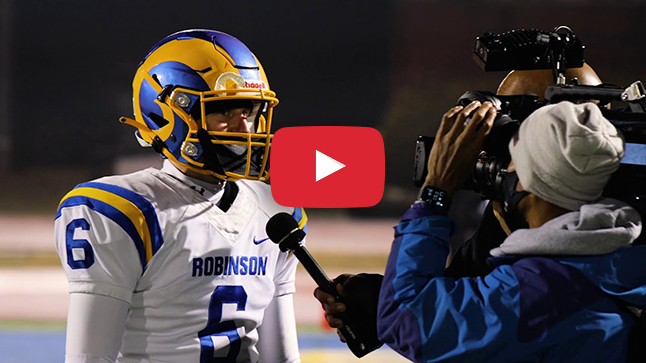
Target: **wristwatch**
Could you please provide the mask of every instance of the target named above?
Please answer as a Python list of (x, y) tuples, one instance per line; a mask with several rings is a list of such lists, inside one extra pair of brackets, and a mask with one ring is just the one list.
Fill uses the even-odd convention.
[(448, 215), (451, 203), (451, 198), (447, 192), (439, 188), (431, 186), (426, 186), (421, 189), (416, 203), (426, 203), (438, 212), (444, 215)]

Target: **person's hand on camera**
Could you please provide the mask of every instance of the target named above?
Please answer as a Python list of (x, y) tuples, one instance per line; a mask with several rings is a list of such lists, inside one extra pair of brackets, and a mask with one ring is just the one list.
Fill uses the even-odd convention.
[(428, 167), (428, 174), (423, 186), (432, 186), (442, 189), (452, 196), (464, 183), (471, 172), (485, 137), (492, 128), (496, 114), (496, 108), (489, 102), (482, 103), (475, 101), (465, 107), (459, 106), (454, 107), (444, 114), (429, 156)]

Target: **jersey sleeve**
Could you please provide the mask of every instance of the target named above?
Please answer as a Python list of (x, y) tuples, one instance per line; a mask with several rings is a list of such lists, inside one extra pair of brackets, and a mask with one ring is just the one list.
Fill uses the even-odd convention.
[(115, 362), (121, 344), (130, 305), (123, 301), (101, 295), (70, 293), (69, 310), (73, 314), (68, 314), (66, 332), (66, 346), (65, 363), (104, 363)]
[(263, 323), (258, 327), (259, 336), (258, 347), (260, 355), (263, 359), (263, 362), (274, 362), (295, 363), (300, 362), (294, 307), (293, 296), (289, 294), (275, 297), (264, 313)]
[[(278, 268), (274, 280), (276, 288), (275, 296), (279, 296), (287, 294), (293, 294), (295, 291), (295, 275), (298, 262), (297, 258), (293, 254), (291, 251), (286, 253), (281, 253), (278, 262)], [(303, 208), (295, 208), (292, 215), (298, 223), (299, 228), (306, 232), (307, 232), (307, 226), (308, 218)], [(305, 238), (302, 242), (303, 246), (305, 243)]]
[(93, 182), (79, 185), (64, 197), (60, 203), (55, 222), (55, 233), (56, 247), (69, 282), (69, 293), (82, 293), (104, 295), (130, 303), (133, 291), (147, 264), (161, 244), (161, 234), (154, 208), (145, 198), (129, 190), (109, 184)]

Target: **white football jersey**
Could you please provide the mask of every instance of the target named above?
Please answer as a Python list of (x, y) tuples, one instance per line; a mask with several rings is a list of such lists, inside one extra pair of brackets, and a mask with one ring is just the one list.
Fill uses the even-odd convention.
[(119, 355), (118, 362), (255, 362), (259, 360), (256, 344), (263, 313), (274, 297), (293, 293), (297, 260), (292, 254), (283, 252), (266, 236), (265, 227), (270, 217), (279, 212), (291, 213), (303, 229), (308, 219), (303, 210), (283, 207), (274, 202), (268, 185), (261, 182), (236, 181), (239, 191), (226, 213), (204, 196), (204, 192), (163, 171), (151, 168), (127, 175), (107, 177), (79, 185), (64, 197), (57, 212), (55, 227), (57, 249), (69, 281), (70, 293), (83, 293), (109, 296), (130, 303), (130, 309)]

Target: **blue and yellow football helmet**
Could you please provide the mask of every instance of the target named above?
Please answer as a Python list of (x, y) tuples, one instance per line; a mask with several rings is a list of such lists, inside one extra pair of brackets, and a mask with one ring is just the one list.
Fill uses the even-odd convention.
[[(279, 103), (274, 92), (270, 90), (267, 78), (259, 61), (243, 43), (231, 35), (211, 30), (195, 29), (182, 31), (169, 35), (154, 46), (139, 65), (133, 83), (133, 103), (135, 119), (123, 117), (119, 121), (138, 128), (136, 134), (142, 144), (149, 144), (164, 157), (194, 172), (227, 180), (247, 179), (264, 181), (269, 177), (268, 166), (273, 108)], [(251, 111), (247, 119), (254, 122), (252, 133), (213, 131), (207, 129), (206, 116), (212, 110), (233, 108), (248, 104)]]

